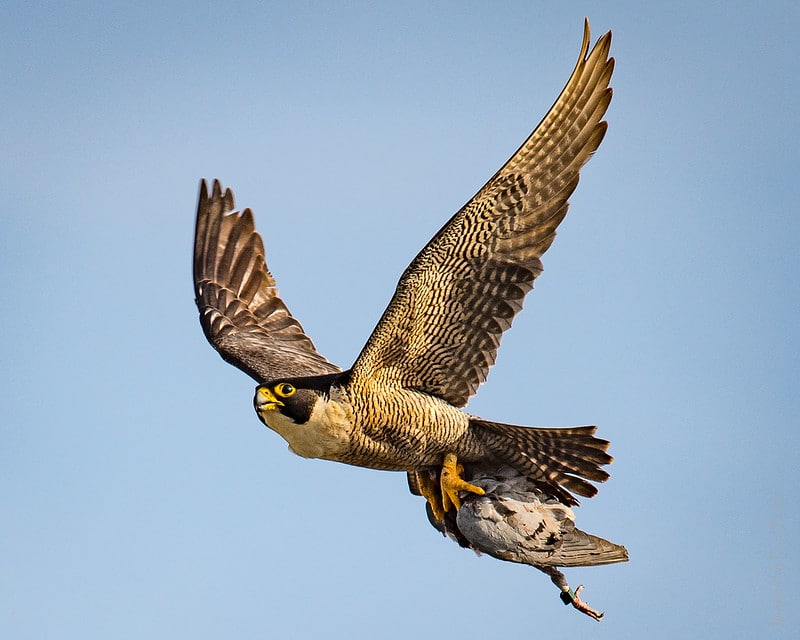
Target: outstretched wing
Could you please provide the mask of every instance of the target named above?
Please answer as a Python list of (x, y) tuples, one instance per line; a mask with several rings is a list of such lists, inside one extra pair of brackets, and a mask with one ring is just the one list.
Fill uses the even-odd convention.
[(331, 373), (341, 370), (319, 354), (297, 320), (292, 316), (279, 296), (275, 281), (266, 265), (262, 239), (255, 229), (251, 210), (234, 211), (234, 196), (229, 188), (223, 192), (219, 180), (215, 180), (210, 195), (205, 180), (201, 180), (195, 235), (194, 260), (194, 284), (201, 325), (208, 340), (226, 361), (241, 369), (259, 382), (277, 378)]
[(439, 396), (456, 406), (463, 406), (486, 378), (495, 359), (502, 333), (509, 327), (542, 268), (540, 257), (549, 247), (568, 208), (567, 200), (578, 184), (580, 170), (603, 139), (607, 126), (602, 119), (611, 100), (610, 80), (615, 60), (609, 57), (611, 33), (603, 35), (589, 54), (589, 25), (586, 21), (580, 55), (574, 71), (556, 102), (525, 143), (471, 200), (435, 235), (404, 272), (388, 308), (353, 366), (353, 376), (364, 381), (380, 377), (386, 381)]

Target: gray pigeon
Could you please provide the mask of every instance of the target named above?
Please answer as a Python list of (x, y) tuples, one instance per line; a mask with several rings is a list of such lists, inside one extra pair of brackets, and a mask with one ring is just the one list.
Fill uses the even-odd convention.
[[(464, 491), (461, 508), (456, 512), (448, 511), (443, 521), (437, 520), (428, 504), (428, 517), (434, 527), (455, 540), (463, 547), (507, 561), (530, 565), (546, 573), (561, 591), (561, 600), (596, 620), (601, 620), (604, 614), (593, 609), (579, 598), (583, 585), (572, 591), (559, 567), (594, 566), (628, 561), (628, 552), (624, 547), (576, 528), (574, 510), (547, 494), (535, 483), (511, 467), (503, 466), (497, 468), (476, 470), (467, 468), (464, 476), (471, 483), (484, 489), (484, 496)], [(410, 489), (415, 492), (415, 479), (409, 475)]]

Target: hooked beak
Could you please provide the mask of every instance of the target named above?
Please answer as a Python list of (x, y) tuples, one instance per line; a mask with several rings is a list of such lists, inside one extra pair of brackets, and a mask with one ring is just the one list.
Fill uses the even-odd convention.
[(277, 399), (270, 389), (264, 386), (259, 386), (256, 390), (254, 401), (255, 410), (259, 413), (275, 410), (280, 406), (284, 406), (284, 403)]

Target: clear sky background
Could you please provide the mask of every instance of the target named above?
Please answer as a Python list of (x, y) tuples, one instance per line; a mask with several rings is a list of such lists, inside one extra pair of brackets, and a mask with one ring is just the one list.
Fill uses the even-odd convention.
[[(800, 69), (796, 58), (800, 8), (796, 2), (574, 2), (244, 3), (9, 3), (0, 8), (1, 270), (4, 300), (0, 354), (0, 637), (6, 638), (557, 638), (793, 637), (798, 597), (798, 455), (800, 451), (798, 246)], [(587, 602), (608, 613), (601, 625), (563, 606), (546, 575), (459, 549), (427, 525), (422, 500), (407, 493), (404, 475), (299, 459), (253, 415), (251, 379), (223, 362), (204, 341), (192, 296), (191, 251), (198, 180), (217, 177), (233, 188), (240, 206), (252, 206), (284, 299), (326, 356), (346, 368), (356, 357), (411, 258), (522, 142), (562, 89), (578, 55), (584, 15), (590, 17), (594, 39), (611, 28), (617, 63), (607, 137), (586, 169), (540, 279), (503, 343), (496, 367), (468, 409), (489, 419), (535, 425), (599, 424), (616, 457), (610, 481), (577, 511), (580, 527), (628, 546), (631, 563), (566, 571), (571, 584), (585, 583)]]

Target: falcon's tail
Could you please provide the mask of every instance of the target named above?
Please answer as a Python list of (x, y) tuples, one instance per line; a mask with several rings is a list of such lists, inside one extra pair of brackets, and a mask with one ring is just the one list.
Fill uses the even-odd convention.
[(606, 452), (610, 442), (594, 437), (597, 426), (554, 428), (525, 427), (492, 422), (477, 418), (470, 418), (471, 430), (495, 456), (496, 460), (510, 466), (539, 484), (565, 505), (577, 505), (578, 501), (570, 492), (587, 497), (597, 495), (597, 488), (588, 481), (604, 482), (610, 475), (600, 466), (611, 463), (614, 459)]

